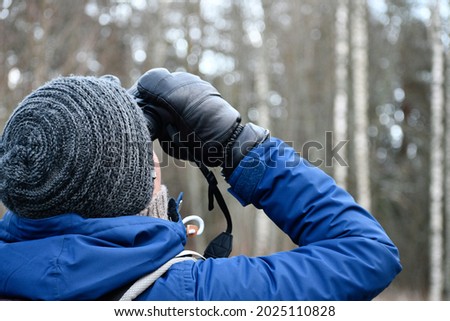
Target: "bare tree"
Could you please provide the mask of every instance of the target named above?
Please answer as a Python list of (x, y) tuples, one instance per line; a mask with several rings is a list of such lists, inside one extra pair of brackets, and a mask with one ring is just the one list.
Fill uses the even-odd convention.
[[(446, 300), (450, 300), (450, 46), (447, 46), (445, 55), (447, 68), (446, 71), (446, 85), (445, 90), (446, 94), (445, 117), (446, 121), (445, 126), (445, 136), (446, 140), (445, 151), (445, 221), (446, 222), (445, 229), (445, 271), (444, 275), (446, 275), (445, 284), (445, 288)], [(450, 22), (448, 19), (446, 26), (448, 31), (450, 31)]]
[[(334, 140), (347, 140), (349, 136), (356, 143), (346, 145), (348, 158), (356, 162), (352, 170), (335, 166), (334, 176), (340, 185), (347, 186), (364, 205), (371, 201), (373, 210), (400, 250), (405, 268), (393, 286), (423, 299), (428, 295), (430, 278), (430, 249), (440, 249), (441, 245), (431, 245), (430, 230), (422, 228), (431, 224), (431, 217), (423, 214), (436, 208), (447, 211), (445, 233), (450, 234), (450, 192), (440, 195), (428, 190), (431, 176), (427, 175), (430, 168), (435, 169), (433, 177), (446, 181), (445, 187), (450, 191), (450, 106), (446, 105), (446, 154), (430, 144), (430, 82), (427, 71), (431, 70), (431, 52), (429, 22), (413, 13), (418, 6), (429, 6), (432, 1), (406, 0), (386, 1), (387, 7), (371, 6), (377, 1), (347, 0), (331, 1), (327, 0), (169, 1), (121, 1), (99, 0), (65, 1), (48, 0), (44, 1), (0, 1), (0, 129), (4, 125), (12, 110), (23, 97), (43, 82), (56, 76), (72, 74), (97, 75), (108, 73), (117, 75), (126, 87), (145, 71), (154, 67), (165, 67), (171, 70), (187, 70), (213, 83), (226, 100), (239, 110), (244, 122), (253, 121), (270, 129), (273, 135), (293, 143), (302, 156), (312, 161), (321, 157), (323, 150), (303, 148), (311, 141), (322, 143), (324, 132), (334, 128)], [(203, 215), (207, 228), (203, 236), (188, 240), (188, 247), (202, 252), (209, 240), (224, 228), (224, 220), (217, 205), (209, 215), (207, 203), (207, 185), (198, 169), (184, 162), (171, 159), (155, 144), (158, 154), (167, 165), (163, 170), (164, 182), (174, 197), (181, 191), (186, 192), (182, 210), (182, 215), (195, 214)], [(230, 193), (223, 193), (234, 220), (235, 253), (253, 254), (292, 247), (291, 240), (279, 232), (275, 226), (252, 206), (243, 207)], [(450, 275), (450, 235), (446, 237), (447, 249), (431, 254), (434, 260), (447, 256), (447, 270), (444, 275)], [(366, 132), (369, 123), (371, 177), (369, 181), (368, 143)], [(400, 129), (400, 144), (393, 144), (392, 129)], [(442, 212), (433, 221), (433, 226), (443, 229)], [(441, 159), (447, 172), (440, 172), (435, 165), (437, 159)], [(438, 233), (432, 244), (443, 243), (443, 236)], [(221, 188), (224, 192), (229, 185), (219, 179)], [(444, 293), (450, 295), (450, 277)], [(273, 104), (274, 92), (279, 98), (279, 104)], [(205, 64), (215, 71), (205, 72)], [(368, 97), (372, 108), (367, 110)], [(345, 156), (343, 147), (338, 154)], [(370, 59), (367, 63), (367, 44)], [(416, 264), (418, 260), (429, 264)]]
[(370, 211), (371, 207), (370, 167), (369, 162), (369, 143), (367, 134), (368, 124), (368, 38), (366, 14), (367, 8), (366, 0), (353, 0), (354, 8), (352, 16), (352, 53), (353, 75), (353, 92), (354, 114), (355, 127), (354, 142), (356, 177), (356, 186), (357, 198), (360, 204)]
[(430, 279), (429, 300), (441, 300), (443, 287), (443, 217), (443, 191), (444, 177), (442, 174), (444, 171), (443, 163), (444, 159), (443, 150), (444, 126), (443, 124), (444, 94), (443, 90), (444, 72), (444, 56), (443, 45), (441, 39), (442, 28), (440, 15), (439, 0), (435, 0), (432, 5), (432, 21), (430, 29), (430, 35), (432, 50), (432, 72), (431, 95), (431, 139), (430, 150), (431, 156), (430, 167), (430, 187), (429, 191), (430, 195)]
[[(347, 69), (348, 65), (349, 46), (348, 41), (348, 16), (349, 12), (348, 5), (348, 0), (339, 0), (336, 12), (335, 29), (336, 27), (335, 50), (335, 86), (334, 109), (334, 138), (338, 141), (347, 141), (347, 131), (348, 127), (347, 120), (348, 98), (348, 88), (347, 84), (348, 80), (348, 73)], [(347, 184), (348, 167), (337, 163), (334, 169), (334, 176), (337, 183), (345, 189)], [(345, 158), (345, 146), (341, 149), (342, 153), (341, 156)]]
[[(257, 124), (265, 128), (270, 128), (270, 113), (267, 101), (267, 96), (270, 90), (269, 63), (266, 52), (265, 41), (265, 30), (261, 30), (257, 27), (265, 20), (265, 17), (268, 13), (267, 2), (256, 1), (249, 4), (242, 4), (241, 9), (247, 12), (247, 21), (248, 25), (246, 30), (251, 44), (255, 47), (259, 47), (256, 53), (257, 57), (255, 58), (253, 71), (254, 79), (254, 88), (256, 103), (256, 108), (258, 115)], [(256, 255), (263, 255), (274, 251), (276, 246), (274, 230), (275, 226), (271, 220), (265, 215), (262, 210), (256, 210), (255, 221), (255, 234), (253, 240), (253, 253)], [(249, 5), (253, 6), (253, 10), (249, 10)]]
[[(255, 69), (255, 89), (258, 100), (258, 109), (259, 119), (258, 124), (265, 128), (270, 128), (269, 108), (267, 104), (267, 94), (269, 91), (269, 80), (267, 68), (267, 62), (264, 53), (264, 49), (262, 49), (259, 55), (257, 65)], [(274, 249), (275, 242), (270, 238), (273, 236), (273, 222), (264, 214), (262, 210), (256, 210), (255, 223), (254, 252), (256, 255), (260, 255), (272, 252)]]

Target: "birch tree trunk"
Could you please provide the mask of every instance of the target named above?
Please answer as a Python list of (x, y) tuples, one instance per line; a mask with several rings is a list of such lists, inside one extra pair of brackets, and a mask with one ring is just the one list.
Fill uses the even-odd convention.
[[(255, 230), (254, 247), (253, 245), (255, 255), (263, 255), (274, 251), (275, 240), (271, 237), (275, 235), (273, 230), (274, 228), (273, 223), (262, 210), (256, 210), (255, 223)], [(259, 104), (258, 105), (259, 119), (258, 124), (265, 128), (270, 128), (269, 107), (268, 109), (266, 97), (269, 90), (269, 79), (268, 79), (266, 62), (264, 58), (264, 53), (261, 53), (257, 67), (255, 71), (256, 92), (258, 97)]]
[(369, 143), (367, 133), (368, 121), (368, 36), (366, 15), (367, 5), (365, 0), (354, 0), (354, 11), (352, 17), (352, 53), (353, 75), (353, 89), (354, 111), (355, 130), (354, 137), (355, 162), (356, 184), (356, 196), (359, 203), (368, 210), (371, 211), (370, 165), (369, 167)]
[(432, 73), (431, 96), (431, 120), (430, 167), (430, 187), (429, 191), (430, 195), (430, 285), (429, 300), (441, 300), (443, 287), (443, 193), (444, 173), (443, 163), (444, 159), (443, 150), (443, 137), (444, 133), (443, 116), (443, 90), (444, 66), (443, 45), (441, 41), (441, 32), (442, 28), (441, 23), (439, 5), (439, 0), (435, 0), (431, 9), (432, 13), (430, 34), (432, 50)]
[[(338, 142), (347, 140), (347, 134), (348, 126), (347, 121), (348, 99), (348, 88), (347, 84), (348, 80), (348, 73), (347, 69), (349, 49), (348, 38), (348, 16), (349, 12), (348, 7), (348, 0), (339, 0), (336, 13), (335, 26), (336, 30), (335, 49), (335, 86), (334, 109), (334, 138)], [(334, 177), (338, 185), (339, 185), (346, 189), (347, 185), (348, 167), (341, 164), (334, 164)], [(343, 158), (346, 159), (346, 152), (345, 146), (341, 149)]]
[[(446, 138), (445, 155), (445, 179), (446, 177), (445, 186), (445, 219), (446, 223), (445, 230), (445, 277), (445, 291), (446, 295), (445, 300), (450, 300), (450, 45), (446, 49), (446, 67), (447, 65), (446, 74), (446, 96), (445, 115), (446, 123), (445, 134)], [(450, 22), (448, 19), (447, 21), (446, 27), (449, 32), (450, 30)]]
[(159, 19), (156, 20), (150, 19), (146, 22), (145, 26), (152, 34), (154, 39), (158, 39), (158, 41), (152, 43), (148, 46), (152, 51), (151, 57), (147, 57), (151, 59), (150, 64), (153, 67), (160, 67), (164, 66), (167, 58), (168, 45), (164, 38), (160, 36), (166, 32), (165, 27), (165, 22), (166, 18), (170, 11), (171, 3), (170, 1), (160, 1), (158, 4)]
[[(270, 89), (270, 84), (267, 65), (266, 53), (264, 43), (264, 34), (261, 33), (262, 41), (261, 39), (262, 45), (259, 51), (258, 62), (257, 60), (255, 71), (255, 90), (258, 102), (257, 106), (258, 114), (258, 124), (262, 127), (270, 129), (269, 107), (267, 103), (267, 95)], [(256, 210), (255, 223), (255, 232), (254, 245), (253, 247), (255, 255), (263, 255), (274, 251), (276, 243), (274, 238), (275, 234), (273, 222), (267, 217), (262, 210)], [(265, 5), (261, 2), (261, 7), (263, 11), (262, 19), (264, 20), (265, 15), (267, 14)]]

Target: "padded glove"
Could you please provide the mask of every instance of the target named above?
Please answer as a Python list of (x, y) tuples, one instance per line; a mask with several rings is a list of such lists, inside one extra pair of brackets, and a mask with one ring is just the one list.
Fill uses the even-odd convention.
[(209, 167), (222, 166), (224, 175), (228, 177), (240, 161), (251, 148), (265, 140), (269, 134), (267, 130), (253, 124), (242, 125), (239, 112), (223, 99), (217, 90), (209, 83), (192, 74), (184, 72), (177, 72), (171, 73), (167, 70), (162, 68), (150, 70), (140, 77), (136, 83), (129, 91), (136, 99), (138, 103), (142, 108), (147, 119), (152, 138), (159, 140), (164, 151), (175, 158), (200, 162)]

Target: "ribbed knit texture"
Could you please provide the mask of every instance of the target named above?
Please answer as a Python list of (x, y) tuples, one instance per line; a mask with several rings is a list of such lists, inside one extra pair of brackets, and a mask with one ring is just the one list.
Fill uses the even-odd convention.
[(167, 187), (165, 185), (161, 185), (161, 190), (153, 196), (151, 201), (149, 205), (143, 210), (138, 215), (144, 216), (148, 216), (163, 219), (168, 219), (168, 210), (169, 196)]
[(144, 114), (123, 88), (109, 78), (79, 77), (59, 77), (37, 89), (22, 101), (11, 116), (6, 125), (0, 141), (0, 200), (11, 210), (21, 216), (31, 218), (42, 218), (70, 212), (79, 214), (85, 217), (109, 217), (136, 214), (149, 205), (152, 196), (153, 184), (151, 172), (153, 166), (152, 145)]

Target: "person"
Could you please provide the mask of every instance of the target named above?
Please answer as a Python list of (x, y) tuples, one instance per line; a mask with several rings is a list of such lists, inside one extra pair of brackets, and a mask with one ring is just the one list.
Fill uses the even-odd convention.
[(243, 124), (237, 110), (224, 100), (212, 85), (193, 74), (157, 68), (147, 71), (128, 92), (115, 77), (58, 77), (35, 90), (20, 103), (7, 122), (0, 142), (0, 198), (8, 210), (0, 223), (0, 297), (31, 300), (100, 300), (156, 270), (185, 249), (186, 231), (179, 213), (168, 210), (167, 193), (153, 159), (152, 141), (158, 138), (165, 152), (179, 159), (199, 161), (207, 167), (220, 167), (233, 195), (245, 206), (250, 204), (260, 209), (298, 246), (292, 250), (256, 257), (237, 255), (230, 257), (180, 261), (174, 264), (150, 286), (137, 296), (135, 300), (371, 300), (386, 288), (401, 270), (398, 250), (375, 218), (359, 205), (322, 170), (311, 165), (280, 139), (270, 135), (268, 130), (251, 123)]

